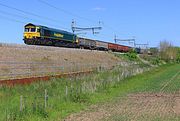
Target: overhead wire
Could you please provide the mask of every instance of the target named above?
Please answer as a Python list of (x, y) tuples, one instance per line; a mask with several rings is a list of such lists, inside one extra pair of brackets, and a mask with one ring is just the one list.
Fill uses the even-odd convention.
[(45, 20), (60, 22), (56, 20), (48, 17), (43, 16), (36, 14), (35, 14), (31, 12), (26, 11), (13, 7), (6, 5), (2, 3), (0, 3), (0, 6), (3, 6), (7, 8), (15, 10), (21, 12), (25, 14), (31, 15), (37, 17), (47, 19)]
[(28, 17), (23, 16), (16, 14), (5, 11), (0, 10), (0, 13), (7, 15), (10, 15), (16, 17), (20, 17), (26, 19), (28, 19)]
[(26, 24), (26, 22), (15, 19), (9, 18), (5, 16), (0, 15), (0, 19), (4, 19), (10, 21), (19, 23), (24, 24)]
[[(0, 7), (1, 6), (14, 10), (18, 11), (25, 14), (37, 17), (44, 20), (52, 21), (58, 23), (56, 22), (60, 22), (54, 19), (50, 19), (52, 18), (47, 17), (32, 13), (32, 12), (25, 11), (17, 8), (6, 5), (2, 3), (0, 3)], [(68, 29), (69, 31), (69, 28), (64, 27), (57, 25), (60, 27), (64, 29)], [(25, 19), (29, 19), (31, 18), (21, 16), (22, 17)], [(13, 16), (16, 16), (14, 15), (16, 14), (9, 13)], [(1, 11), (1, 13), (3, 12), (6, 13), (4, 11)], [(20, 17), (20, 15), (15, 15), (17, 16)], [(33, 20), (34, 22), (34, 19), (30, 19)], [(36, 19), (35, 21), (37, 21)], [(50, 24), (49, 23), (49, 25), (50, 25)]]
[[(47, 25), (54, 27), (59, 27), (63, 29), (67, 29), (70, 30), (68, 28), (64, 28), (64, 27), (57, 25), (59, 26), (51, 24), (44, 22), (40, 20), (32, 19), (26, 16), (22, 16), (17, 14), (12, 13), (0, 10), (0, 14), (3, 14), (7, 16), (7, 15), (10, 16), (21, 18), (28, 20), (34, 21), (46, 24)], [(25, 24), (27, 24), (26, 22)]]

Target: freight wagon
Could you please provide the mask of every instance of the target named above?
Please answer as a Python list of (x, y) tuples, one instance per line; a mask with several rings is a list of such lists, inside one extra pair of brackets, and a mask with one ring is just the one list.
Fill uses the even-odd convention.
[(112, 51), (118, 51), (118, 45), (117, 44), (109, 43), (108, 44), (108, 49)]
[(91, 49), (95, 49), (96, 45), (96, 41), (91, 39), (83, 38), (79, 37), (78, 40), (78, 44), (80, 48)]
[(96, 41), (96, 49), (99, 50), (103, 50), (107, 51), (108, 49), (108, 43), (106, 42), (101, 41), (97, 40)]
[(129, 52), (131, 48), (131, 47), (120, 45), (118, 45), (118, 51), (121, 52)]

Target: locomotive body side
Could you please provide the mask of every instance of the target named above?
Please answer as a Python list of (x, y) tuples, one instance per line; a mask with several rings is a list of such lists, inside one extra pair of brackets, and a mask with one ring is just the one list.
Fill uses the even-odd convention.
[(76, 35), (65, 31), (55, 29), (44, 27), (42, 27), (41, 33), (41, 37), (44, 38), (52, 39), (56, 40), (60, 40), (69, 42), (74, 43), (76, 42)]
[(24, 43), (27, 44), (38, 45), (55, 46), (72, 47), (77, 47), (78, 40), (76, 35), (69, 32), (64, 31), (46, 27), (44, 26), (40, 26), (29, 23), (30, 24), (25, 25), (24, 39)]

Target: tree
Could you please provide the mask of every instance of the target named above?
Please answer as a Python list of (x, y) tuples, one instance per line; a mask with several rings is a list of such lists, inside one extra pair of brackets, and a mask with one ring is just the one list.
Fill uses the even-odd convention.
[(177, 49), (174, 47), (173, 47), (171, 43), (165, 40), (163, 41), (161, 41), (160, 44), (160, 49), (159, 47), (160, 51), (160, 58), (168, 62), (171, 61), (175, 61), (177, 58)]
[(180, 48), (177, 47), (177, 58), (176, 59), (177, 63), (180, 63)]

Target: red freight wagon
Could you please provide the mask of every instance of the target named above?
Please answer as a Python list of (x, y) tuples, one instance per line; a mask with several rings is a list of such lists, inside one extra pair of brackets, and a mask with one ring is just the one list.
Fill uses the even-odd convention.
[(118, 45), (118, 49), (117, 50), (121, 52), (123, 52), (123, 48), (125, 48), (121, 45)]
[(128, 52), (130, 48), (126, 46), (123, 47), (123, 52)]
[(118, 49), (118, 45), (117, 44), (109, 43), (108, 44), (108, 49), (113, 51), (117, 51)]
[(123, 52), (128, 52), (130, 49), (130, 47), (121, 45), (118, 45), (118, 51)]

